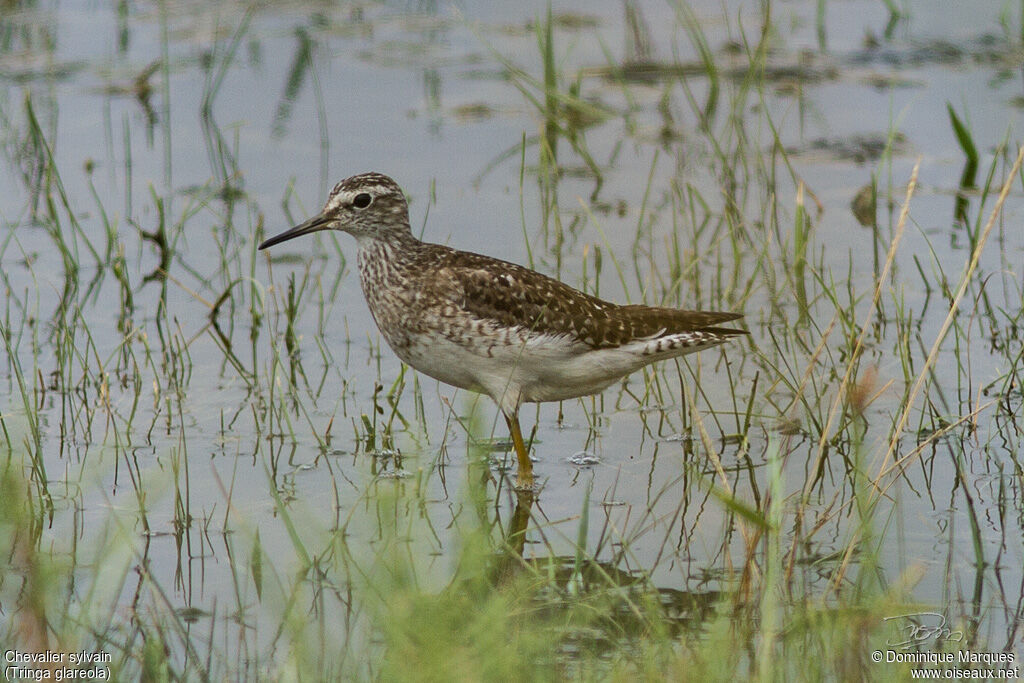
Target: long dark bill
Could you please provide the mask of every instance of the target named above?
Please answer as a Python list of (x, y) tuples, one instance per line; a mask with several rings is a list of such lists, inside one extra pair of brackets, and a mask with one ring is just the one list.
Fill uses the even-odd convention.
[(261, 250), (294, 238), (328, 228), (329, 226), (329, 221), (323, 214), (319, 214), (304, 222), (262, 242), (257, 249)]

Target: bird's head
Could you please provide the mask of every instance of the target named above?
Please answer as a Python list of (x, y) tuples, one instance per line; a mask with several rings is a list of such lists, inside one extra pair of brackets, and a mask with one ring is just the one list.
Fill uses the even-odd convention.
[(387, 176), (377, 173), (364, 173), (344, 179), (333, 188), (321, 212), (302, 223), (261, 243), (259, 249), (264, 249), (299, 236), (322, 230), (340, 230), (353, 235), (361, 243), (370, 240), (382, 240), (388, 242), (411, 238), (407, 202), (404, 194), (396, 182)]

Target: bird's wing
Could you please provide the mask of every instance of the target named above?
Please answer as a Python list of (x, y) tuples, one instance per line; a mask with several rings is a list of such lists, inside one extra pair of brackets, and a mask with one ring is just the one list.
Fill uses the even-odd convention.
[[(703, 330), (724, 322), (740, 318), (740, 314), (721, 312), (689, 311), (636, 305), (620, 306), (581, 292), (563, 283), (515, 264), (495, 260), (466, 252), (452, 252), (458, 256), (439, 263), (435, 276), (440, 280), (449, 280), (457, 287), (446, 287), (454, 303), (476, 317), (491, 319), (503, 326), (520, 326), (542, 333), (573, 337), (588, 348), (614, 348), (640, 338), (652, 338), (693, 330)], [(743, 330), (716, 328), (716, 332), (727, 334), (745, 334)]]

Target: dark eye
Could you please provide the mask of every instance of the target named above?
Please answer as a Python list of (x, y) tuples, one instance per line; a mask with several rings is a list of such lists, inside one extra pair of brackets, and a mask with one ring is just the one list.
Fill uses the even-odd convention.
[(371, 204), (372, 200), (372, 196), (367, 193), (361, 193), (356, 195), (352, 201), (352, 205), (357, 208), (362, 209), (366, 208)]

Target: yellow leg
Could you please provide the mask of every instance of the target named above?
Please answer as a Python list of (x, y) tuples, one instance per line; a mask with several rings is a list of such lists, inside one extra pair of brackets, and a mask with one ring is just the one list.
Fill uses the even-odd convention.
[(517, 413), (511, 415), (505, 414), (506, 421), (510, 430), (513, 443), (516, 453), (518, 461), (518, 467), (517, 488), (522, 489), (532, 489), (534, 482), (532, 464), (523, 439)]

